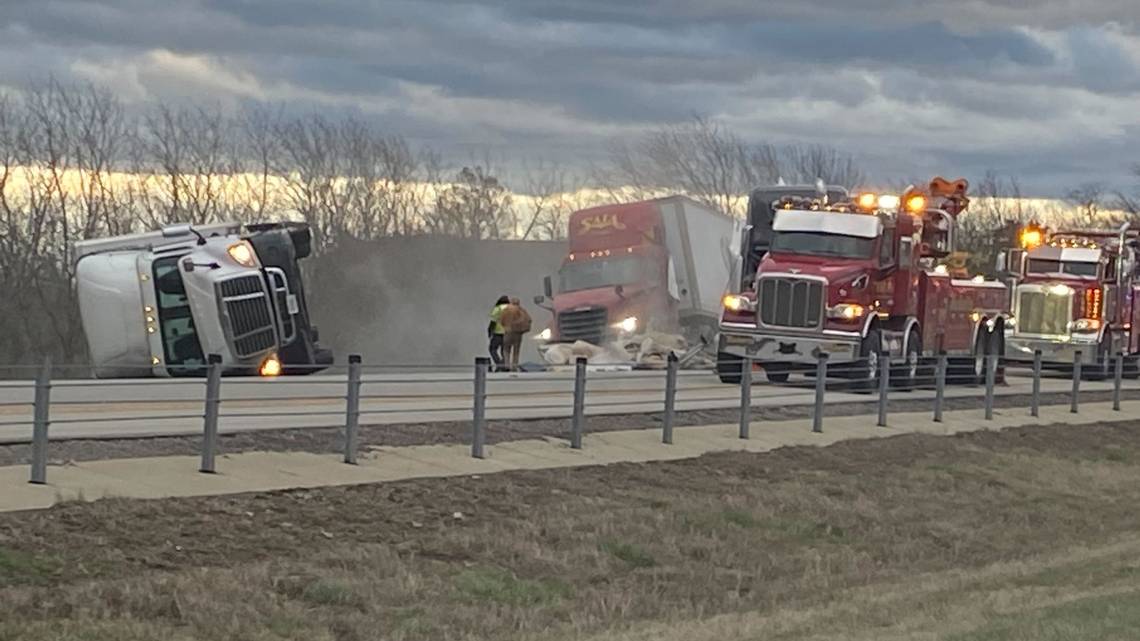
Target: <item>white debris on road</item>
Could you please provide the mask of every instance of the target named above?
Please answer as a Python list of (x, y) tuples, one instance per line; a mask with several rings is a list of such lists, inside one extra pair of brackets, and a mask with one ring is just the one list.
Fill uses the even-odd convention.
[[(586, 358), (589, 365), (600, 366), (610, 365), (649, 369), (664, 369), (670, 352), (676, 354), (679, 358), (689, 351), (689, 344), (682, 335), (648, 332), (621, 339), (603, 346), (581, 341), (570, 343), (559, 343), (547, 345), (542, 351), (543, 358), (547, 365), (556, 367), (572, 365), (579, 358)], [(707, 365), (707, 359), (697, 358), (685, 365), (688, 367)]]

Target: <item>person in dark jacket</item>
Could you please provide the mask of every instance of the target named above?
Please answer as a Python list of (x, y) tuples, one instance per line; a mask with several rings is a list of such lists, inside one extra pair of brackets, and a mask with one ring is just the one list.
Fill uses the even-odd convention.
[(490, 322), (487, 328), (489, 343), (489, 353), (493, 363), (493, 371), (504, 371), (504, 356), (503, 351), (505, 330), (501, 320), (504, 309), (508, 306), (510, 301), (508, 296), (504, 295), (498, 298), (490, 313)]

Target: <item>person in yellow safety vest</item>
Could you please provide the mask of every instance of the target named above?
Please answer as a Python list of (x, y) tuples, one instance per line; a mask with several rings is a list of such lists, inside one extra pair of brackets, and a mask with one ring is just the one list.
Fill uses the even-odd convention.
[(501, 320), (503, 311), (509, 304), (509, 296), (503, 295), (498, 298), (490, 313), (490, 322), (487, 329), (489, 344), (489, 353), (494, 365), (493, 371), (504, 371), (504, 356), (503, 351), (505, 330)]

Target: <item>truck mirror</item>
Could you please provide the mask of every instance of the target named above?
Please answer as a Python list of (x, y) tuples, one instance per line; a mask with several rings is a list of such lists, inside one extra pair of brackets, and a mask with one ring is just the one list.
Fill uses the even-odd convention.
[(548, 275), (544, 277), (543, 282), (544, 293), (545, 297), (549, 298), (553, 296), (553, 290), (552, 281), (551, 277)]
[(1001, 265), (1006, 273), (1017, 275), (1021, 273), (1021, 267), (1022, 259), (1025, 253), (1024, 249), (1014, 249), (1003, 253), (1004, 255), (1004, 260)]
[(1009, 256), (1005, 251), (998, 252), (995, 266), (995, 270), (999, 273), (1006, 273), (1010, 272), (1008, 260)]

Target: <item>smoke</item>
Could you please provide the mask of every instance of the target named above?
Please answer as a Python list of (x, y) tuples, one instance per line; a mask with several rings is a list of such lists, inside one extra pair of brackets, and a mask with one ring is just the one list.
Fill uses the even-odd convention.
[[(541, 331), (550, 321), (550, 314), (532, 304), (533, 296), (542, 293), (542, 276), (555, 274), (567, 247), (563, 242), (469, 240), (443, 236), (416, 236), (369, 241), (345, 240), (324, 255), (309, 260), (310, 277), (306, 284), (310, 314), (320, 329), (322, 343), (332, 348), (339, 362), (350, 353), (361, 353), (366, 364), (466, 364), (487, 353), (486, 329), (490, 310), (499, 295), (518, 296), (534, 319), (534, 333)], [(538, 359), (531, 333), (524, 341), (523, 361)]]

